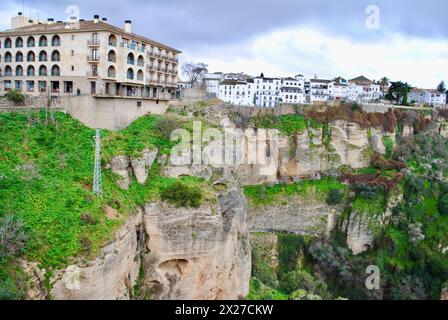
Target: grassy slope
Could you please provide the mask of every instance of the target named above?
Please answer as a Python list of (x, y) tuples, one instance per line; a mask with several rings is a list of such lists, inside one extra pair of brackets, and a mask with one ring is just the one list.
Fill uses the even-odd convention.
[[(24, 222), (30, 237), (26, 247), (25, 254), (27, 259), (40, 262), (46, 269), (61, 268), (68, 264), (72, 258), (82, 255), (93, 256), (113, 237), (113, 233), (136, 206), (159, 198), (161, 190), (165, 189), (176, 180), (161, 176), (158, 165), (153, 166), (147, 184), (142, 186), (133, 181), (128, 191), (122, 191), (115, 184), (116, 176), (109, 170), (103, 171), (103, 184), (104, 194), (102, 198), (96, 198), (92, 192), (93, 160), (93, 141), (94, 131), (60, 112), (55, 115), (56, 122), (45, 125), (45, 113), (30, 113), (31, 126), (27, 115), (23, 113), (0, 113), (0, 189), (0, 216), (9, 213), (18, 215)], [(148, 116), (137, 121), (126, 129), (119, 133), (103, 131), (103, 163), (114, 154), (136, 154), (146, 147), (158, 147), (163, 154), (168, 152), (171, 142), (164, 138), (155, 128), (156, 116)], [(107, 204), (115, 208), (122, 214), (122, 219), (118, 221), (107, 220), (102, 210)], [(83, 222), (80, 216), (84, 213), (89, 213), (97, 223), (91, 224)], [(194, 184), (202, 184), (198, 179), (185, 179)]]

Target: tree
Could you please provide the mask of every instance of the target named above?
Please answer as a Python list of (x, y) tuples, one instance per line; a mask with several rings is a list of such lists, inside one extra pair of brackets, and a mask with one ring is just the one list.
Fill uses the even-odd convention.
[(193, 87), (197, 86), (200, 81), (203, 77), (208, 71), (208, 65), (201, 63), (202, 62), (197, 63), (189, 62), (191, 63), (187, 63), (182, 66), (182, 73), (186, 76), (188, 77), (188, 81), (191, 83), (192, 87)]
[(390, 82), (389, 78), (385, 77), (383, 77), (383, 79), (382, 77), (380, 81), (381, 89), (384, 92), (389, 85), (389, 80)]
[(447, 91), (446, 86), (444, 81), (441, 81), (437, 88), (438, 91), (442, 93), (445, 93)]
[(408, 83), (404, 83), (400, 81), (396, 82), (392, 82), (391, 86), (389, 88), (386, 98), (387, 99), (391, 101), (396, 101), (397, 104), (408, 105), (408, 95), (412, 88)]

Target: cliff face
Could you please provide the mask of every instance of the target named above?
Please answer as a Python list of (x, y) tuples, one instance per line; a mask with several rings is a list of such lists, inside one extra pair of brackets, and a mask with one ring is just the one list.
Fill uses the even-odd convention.
[(136, 214), (129, 218), (116, 234), (114, 241), (103, 249), (101, 255), (92, 262), (87, 265), (82, 264), (69, 266), (69, 267), (56, 273), (52, 279), (53, 285), (50, 295), (53, 299), (60, 300), (90, 300), (95, 299), (104, 300), (129, 299), (132, 288), (138, 277), (140, 264), (140, 255), (144, 246), (143, 241), (143, 227), (142, 225), (143, 213), (140, 209)]
[(312, 198), (305, 199), (300, 197), (297, 197), (284, 204), (280, 205), (267, 206), (250, 208), (248, 212), (248, 223), (250, 231), (263, 232), (285, 232), (303, 235), (316, 235), (323, 236), (328, 235), (334, 229), (337, 219), (341, 214), (344, 208), (339, 206), (335, 207), (329, 206), (324, 202), (316, 200)]
[[(153, 299), (206, 299), (210, 300), (221, 299), (238, 299), (248, 295), (251, 266), (249, 237), (246, 225), (246, 201), (241, 191), (236, 189), (220, 196), (216, 206), (205, 206), (197, 209), (179, 208), (159, 203), (150, 203), (129, 218), (116, 234), (115, 239), (102, 250), (100, 257), (87, 264), (80, 263), (54, 273), (50, 297), (57, 300), (104, 300), (127, 299), (132, 297), (133, 288), (139, 280), (146, 297)], [(34, 289), (29, 291), (29, 298), (40, 299), (47, 297), (43, 283), (44, 277), (33, 276)], [(37, 266), (29, 264), (30, 274), (38, 274)], [(139, 273), (141, 266), (144, 274), (143, 278), (139, 279)]]
[(145, 209), (145, 228), (148, 240), (147, 245), (147, 252), (144, 256), (144, 267), (146, 274), (144, 281), (145, 290), (155, 299), (204, 299), (208, 300), (235, 299), (247, 296), (250, 276), (250, 249), (248, 232), (246, 226), (246, 209), (244, 196), (238, 191), (232, 191), (220, 197), (216, 213), (209, 207), (197, 209), (180, 209), (165, 205), (157, 204), (148, 204)]
[[(338, 120), (329, 124), (328, 137), (324, 136), (323, 129), (308, 128), (303, 132), (289, 137), (281, 134), (274, 137), (264, 130), (249, 129), (245, 131), (245, 137), (242, 149), (244, 164), (230, 165), (220, 165), (231, 170), (237, 174), (239, 180), (242, 185), (255, 185), (267, 183), (274, 183), (289, 182), (298, 179), (317, 175), (346, 166), (356, 169), (367, 167), (370, 163), (372, 151), (382, 154), (386, 152), (383, 137), (394, 137), (394, 134), (387, 134), (375, 129), (370, 130), (361, 128), (358, 124), (342, 120)], [(208, 178), (211, 176), (211, 168), (206, 165), (176, 166), (169, 164), (165, 169), (165, 175), (176, 178), (187, 175), (193, 176), (198, 175)], [(264, 153), (269, 154), (266, 158), (266, 162), (262, 163), (259, 158), (257, 163), (253, 163), (254, 153), (259, 155)], [(232, 127), (228, 119), (223, 122), (227, 128)], [(270, 150), (278, 150), (278, 152), (270, 152)], [(177, 158), (173, 162), (179, 162)]]

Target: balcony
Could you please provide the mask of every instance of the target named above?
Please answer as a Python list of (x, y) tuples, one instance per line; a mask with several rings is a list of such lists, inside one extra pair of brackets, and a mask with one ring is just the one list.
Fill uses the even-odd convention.
[(100, 40), (98, 39), (91, 39), (87, 40), (87, 45), (90, 47), (96, 47), (100, 46)]
[(98, 72), (89, 71), (86, 73), (86, 77), (89, 78), (98, 78), (99, 76)]
[(90, 63), (99, 63), (100, 59), (100, 57), (98, 56), (94, 56), (88, 55), (87, 58), (87, 62)]

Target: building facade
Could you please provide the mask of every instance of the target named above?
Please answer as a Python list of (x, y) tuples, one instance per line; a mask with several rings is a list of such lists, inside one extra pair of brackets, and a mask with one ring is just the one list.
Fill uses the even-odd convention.
[(418, 104), (426, 104), (436, 106), (440, 105), (438, 106), (446, 105), (447, 103), (447, 94), (441, 92), (436, 90), (424, 89), (413, 89), (409, 94), (408, 100), (411, 102), (414, 102)]
[(0, 33), (0, 96), (13, 89), (15, 89), (30, 95), (47, 95), (51, 97), (75, 95), (81, 95), (138, 97), (168, 100), (175, 97), (178, 75), (178, 60), (180, 51), (136, 34), (132, 33), (132, 23), (128, 19), (122, 29), (107, 23), (107, 19), (100, 20), (97, 15), (90, 21), (73, 19), (69, 22), (55, 21), (51, 18), (44, 22), (29, 20), (20, 13), (17, 17), (12, 17), (12, 29)]
[(281, 79), (281, 83), (280, 94), (282, 103), (291, 104), (303, 104), (306, 102), (305, 95), (305, 82), (304, 78), (300, 76), (296, 76), (295, 78), (290, 77)]
[(267, 78), (262, 75), (253, 79), (255, 87), (255, 104), (257, 107), (270, 108), (279, 107), (281, 100), (281, 94), (280, 90), (281, 84), (281, 78)]
[(226, 79), (219, 84), (219, 89), (218, 98), (225, 102), (230, 103), (234, 105), (241, 106), (254, 106), (254, 101), (255, 93), (253, 80), (249, 79), (247, 81), (241, 80), (236, 80)]
[(348, 91), (348, 98), (353, 101), (360, 102), (373, 102), (380, 99), (383, 95), (381, 88), (381, 85), (363, 76), (362, 76), (349, 80)]

